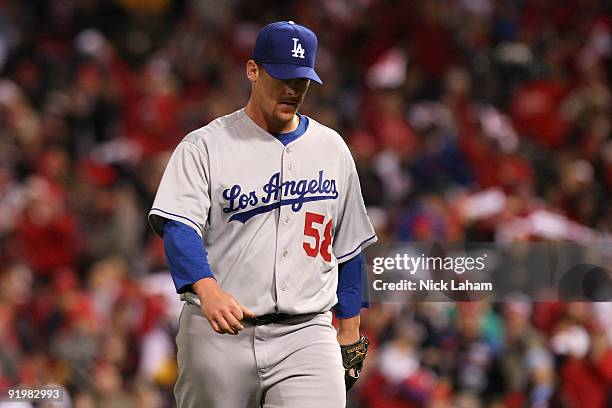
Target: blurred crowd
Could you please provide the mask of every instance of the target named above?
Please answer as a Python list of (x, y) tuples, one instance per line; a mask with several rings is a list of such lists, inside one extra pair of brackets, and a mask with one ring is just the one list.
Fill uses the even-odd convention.
[[(313, 29), (320, 39), (316, 67), (325, 85), (312, 85), (301, 112), (341, 132), (355, 158), (368, 211), (381, 241), (514, 241), (569, 240), (585, 245), (610, 239), (612, 227), (612, 4), (604, 0), (315, 0), (311, 1), (215, 0), (63, 0), (41, 1), (0, 0), (0, 389), (16, 385), (61, 384), (67, 391), (64, 407), (172, 407), (172, 389), (176, 376), (174, 337), (181, 305), (168, 275), (162, 243), (146, 225), (146, 217), (170, 152), (186, 133), (245, 105), (250, 88), (244, 70), (258, 30), (271, 20), (294, 20)], [(612, 407), (612, 303), (529, 303), (519, 298), (502, 303), (431, 303), (375, 304), (363, 316), (362, 328), (374, 340), (366, 372), (350, 396), (349, 407)]]

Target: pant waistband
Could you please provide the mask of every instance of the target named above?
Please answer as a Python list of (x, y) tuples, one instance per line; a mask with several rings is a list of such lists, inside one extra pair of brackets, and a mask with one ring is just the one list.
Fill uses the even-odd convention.
[[(321, 313), (298, 314), (276, 313), (270, 313), (253, 318), (245, 317), (243, 320), (248, 323), (256, 325), (264, 325), (277, 323), (294, 324), (307, 321)], [(197, 307), (202, 307), (198, 296), (189, 291), (180, 295), (181, 300), (185, 301)]]
[(272, 313), (259, 316), (253, 318), (245, 317), (243, 320), (246, 322), (256, 325), (264, 325), (277, 323), (284, 324), (293, 324), (308, 321), (320, 313), (298, 314), (276, 313)]

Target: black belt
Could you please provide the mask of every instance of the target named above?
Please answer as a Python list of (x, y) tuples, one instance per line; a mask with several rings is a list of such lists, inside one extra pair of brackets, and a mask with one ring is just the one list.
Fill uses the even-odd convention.
[[(248, 317), (244, 317), (243, 321), (256, 325), (264, 325), (285, 322), (289, 324), (293, 324), (310, 320), (319, 313), (299, 314), (277, 313), (271, 313), (252, 318)], [(181, 295), (181, 299), (196, 307), (201, 308), (199, 297), (190, 291), (188, 291)]]
[(301, 314), (273, 313), (270, 313), (272, 314), (268, 314), (255, 317), (254, 318), (246, 317), (242, 320), (255, 325), (264, 325), (282, 322), (289, 319), (301, 321), (302, 320), (306, 321), (312, 318), (319, 313)]

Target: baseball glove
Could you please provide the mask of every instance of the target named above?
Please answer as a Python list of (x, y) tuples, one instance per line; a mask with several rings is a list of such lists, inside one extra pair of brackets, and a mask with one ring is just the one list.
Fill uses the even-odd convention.
[(369, 344), (368, 338), (363, 335), (360, 335), (360, 339), (355, 343), (348, 345), (340, 346), (343, 364), (345, 371), (345, 385), (347, 391), (354, 385), (358, 378), (363, 367), (363, 363), (366, 357)]

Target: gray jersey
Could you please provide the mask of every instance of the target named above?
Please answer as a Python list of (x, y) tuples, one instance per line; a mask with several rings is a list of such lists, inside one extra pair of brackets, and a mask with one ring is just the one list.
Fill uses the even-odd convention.
[(220, 286), (257, 315), (276, 313), (303, 314), (330, 310), (337, 301), (338, 264), (355, 256), (367, 245), (376, 241), (374, 230), (367, 216), (353, 159), (345, 143), (337, 133), (309, 118), (309, 127), (303, 135), (286, 146), (252, 121), (241, 109), (187, 135), (174, 151), (165, 171), (149, 216), (150, 223), (161, 236), (164, 219), (179, 221), (195, 229), (204, 239), (213, 273)]

